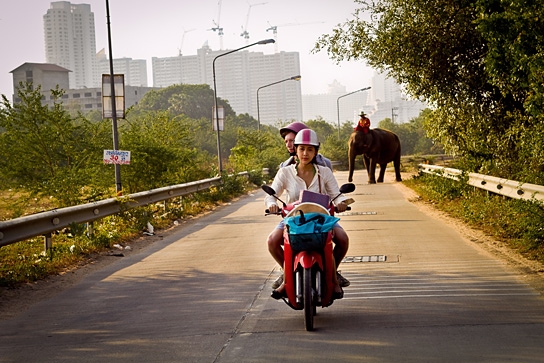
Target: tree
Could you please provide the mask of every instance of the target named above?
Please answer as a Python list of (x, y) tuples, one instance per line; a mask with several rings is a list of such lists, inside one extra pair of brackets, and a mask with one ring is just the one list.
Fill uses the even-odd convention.
[(132, 119), (120, 130), (120, 149), (131, 151), (131, 165), (122, 166), (122, 176), (124, 188), (130, 193), (171, 185), (183, 183), (209, 177), (210, 172), (209, 167), (211, 159), (196, 147), (194, 139), (195, 134), (191, 126), (194, 121), (184, 116), (179, 116), (172, 119), (168, 111), (157, 111), (144, 114)]
[(331, 124), (321, 118), (314, 120), (309, 120), (304, 123), (311, 129), (315, 131), (318, 136), (318, 139), (323, 142), (331, 135), (337, 135), (337, 129)]
[(75, 204), (79, 201), (80, 189), (93, 181), (104, 187), (105, 180), (102, 173), (98, 172), (102, 166), (102, 155), (110, 130), (105, 128), (100, 124), (92, 124), (83, 118), (72, 119), (60, 101), (63, 91), (58, 89), (51, 91), (55, 101), (52, 109), (41, 104), (41, 87), (34, 89), (31, 83), (21, 84), (16, 93), (22, 102), (13, 105), (3, 96), (0, 118), (0, 171), (3, 186), (22, 187), (40, 196), (54, 196), (62, 206)]
[(420, 154), (418, 155), (443, 153), (441, 145), (434, 143), (431, 139), (427, 137), (424, 127), (425, 118), (432, 113), (429, 109), (426, 109), (421, 112), (419, 116), (412, 119), (407, 123), (402, 123), (398, 124), (391, 121), (390, 117), (379, 122), (378, 127), (382, 129), (386, 129), (395, 133), (399, 137), (401, 144), (401, 149), (402, 155), (409, 155)]
[[(192, 119), (209, 118), (211, 119), (215, 102), (214, 93), (212, 89), (207, 85), (176, 84), (159, 90), (152, 90), (146, 93), (134, 111), (156, 111), (167, 110), (174, 115), (179, 115), (183, 114)], [(218, 98), (218, 104), (224, 108), (225, 118), (235, 114), (228, 102), (228, 101)]]
[[(383, 0), (373, 1), (355, 0), (362, 5), (353, 19), (335, 28), (332, 34), (320, 37), (314, 51), (326, 50), (331, 57), (337, 61), (362, 59), (378, 70), (385, 71), (406, 89), (410, 95), (424, 100), (432, 106), (432, 113), (426, 117), (425, 127), (432, 138), (442, 143), (447, 151), (464, 157), (474, 170), (479, 169), (500, 175), (524, 177), (529, 174), (539, 178), (538, 168), (542, 168), (542, 137), (534, 137), (543, 120), (540, 104), (542, 82), (541, 57), (537, 51), (543, 46), (541, 6), (520, 0), (507, 3), (491, 0), (472, 1), (430, 0)], [(540, 150), (532, 155), (523, 143), (528, 139), (533, 139)], [(509, 86), (515, 82), (526, 88), (526, 84), (532, 85), (531, 92), (518, 92), (519, 86), (511, 91)], [(527, 165), (533, 165), (531, 173), (527, 173)], [(532, 110), (532, 119), (524, 116)], [(519, 67), (525, 72), (515, 72)]]

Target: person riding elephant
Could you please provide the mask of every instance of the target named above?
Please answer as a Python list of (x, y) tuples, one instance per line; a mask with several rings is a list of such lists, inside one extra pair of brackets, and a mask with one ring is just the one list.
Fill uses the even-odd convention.
[(376, 183), (375, 174), (376, 165), (380, 165), (380, 171), (377, 183), (383, 182), (387, 164), (392, 161), (394, 165), (396, 181), (402, 181), (400, 173), (400, 166), (401, 146), (400, 141), (397, 135), (390, 131), (378, 128), (370, 129), (370, 121), (362, 111), (360, 115), (361, 118), (350, 137), (348, 154), (349, 160), (349, 170), (348, 181), (352, 182), (356, 156), (363, 155), (364, 164), (368, 174), (368, 183), (372, 184)]

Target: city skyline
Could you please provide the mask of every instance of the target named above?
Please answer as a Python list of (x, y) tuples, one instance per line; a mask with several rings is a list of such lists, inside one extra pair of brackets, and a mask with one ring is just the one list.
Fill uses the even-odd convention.
[[(329, 85), (336, 80), (350, 91), (369, 85), (373, 72), (360, 61), (334, 64), (325, 53), (309, 54), (319, 35), (331, 32), (335, 25), (351, 18), (357, 4), (351, 0), (341, 0), (334, 2), (301, 0), (297, 1), (273, 0), (261, 3), (233, 0), (221, 0), (221, 12), (219, 17), (219, 0), (190, 1), (156, 0), (151, 7), (144, 1), (115, 0), (109, 3), (114, 59), (122, 58), (145, 59), (147, 63), (148, 84), (152, 85), (151, 57), (165, 57), (179, 55), (196, 55), (196, 50), (206, 43), (214, 50), (220, 50), (220, 38), (217, 32), (212, 30), (219, 18), (223, 30), (223, 49), (234, 49), (262, 39), (276, 38), (277, 44), (258, 47), (260, 51), (269, 54), (279, 51), (299, 52), (301, 58), (302, 94), (314, 94), (327, 93)], [(50, 7), (51, 0), (20, 0), (4, 2), (0, 5), (1, 12), (0, 29), (5, 34), (13, 34), (14, 30), (21, 34), (8, 38), (4, 45), (5, 49), (10, 49), (0, 60), (0, 92), (10, 99), (13, 92), (11, 71), (26, 62), (45, 63), (43, 16)], [(73, 4), (89, 4), (95, 17), (96, 39), (96, 50), (107, 49), (107, 31), (105, 5), (105, 0), (72, 1)], [(241, 37), (245, 25), (250, 38)], [(26, 19), (24, 28), (18, 27), (21, 18)]]

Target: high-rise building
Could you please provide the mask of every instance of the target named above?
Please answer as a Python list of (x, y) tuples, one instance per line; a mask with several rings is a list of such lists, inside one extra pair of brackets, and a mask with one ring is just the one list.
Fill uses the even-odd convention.
[[(300, 75), (300, 64), (298, 52), (283, 52), (267, 55), (260, 52), (251, 52), (246, 50), (233, 53), (217, 59), (215, 65), (217, 96), (228, 101), (235, 112), (239, 114), (246, 113), (260, 120), (260, 124), (274, 124), (280, 121), (302, 121), (302, 100), (300, 83), (294, 80), (279, 82)], [(213, 71), (213, 59), (227, 51), (212, 51), (209, 46), (205, 45), (198, 50), (196, 55), (161, 58), (152, 57), (153, 81), (153, 87), (165, 87), (175, 84), (208, 84), (213, 90), (214, 86)], [(268, 85), (259, 91), (259, 103), (257, 106), (257, 92), (259, 88)], [(278, 81), (278, 84), (269, 85)]]
[[(124, 57), (126, 58), (121, 58), (113, 59), (113, 66), (114, 74), (123, 74), (125, 85), (139, 87), (148, 87), (147, 74), (147, 64), (146, 60), (140, 59), (134, 59)], [(101, 74), (110, 74), (110, 63), (103, 49), (97, 54), (98, 74), (101, 84)]]
[(368, 112), (369, 96), (368, 91), (357, 92), (350, 94), (346, 91), (346, 87), (335, 80), (328, 87), (328, 92), (323, 94), (302, 95), (304, 120), (311, 120), (322, 119), (337, 126), (338, 122), (341, 126), (346, 122), (356, 123), (359, 118), (358, 116), (361, 110)]
[(69, 75), (69, 84), (71, 89), (99, 86), (97, 68), (94, 15), (89, 4), (72, 4), (67, 1), (59, 1), (50, 3), (50, 8), (43, 17), (46, 62), (58, 65), (71, 71)]
[(360, 111), (366, 112), (371, 121), (371, 127), (378, 127), (379, 122), (387, 118), (398, 124), (405, 123), (418, 116), (427, 105), (419, 101), (411, 99), (402, 91), (401, 86), (385, 74), (375, 72), (370, 85), (361, 85), (363, 89), (371, 85), (371, 89), (359, 92), (347, 93), (346, 87), (335, 81), (330, 85), (327, 94), (302, 95), (304, 120), (316, 119), (320, 118), (330, 123), (342, 125), (346, 122), (352, 122), (354, 126), (358, 122)]
[(370, 92), (371, 97), (374, 102), (372, 109), (366, 110), (372, 122), (373, 127), (377, 127), (377, 123), (382, 120), (388, 118), (398, 124), (405, 123), (418, 116), (422, 110), (428, 107), (425, 103), (409, 98), (403, 91), (401, 86), (385, 73), (381, 73), (375, 72), (372, 78), (372, 88)]

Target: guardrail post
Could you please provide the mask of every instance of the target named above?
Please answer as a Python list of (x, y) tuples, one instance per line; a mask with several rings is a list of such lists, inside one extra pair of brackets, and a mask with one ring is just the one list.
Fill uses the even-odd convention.
[(52, 247), (52, 234), (50, 233), (44, 235), (44, 252), (47, 253)]
[(92, 237), (94, 234), (94, 228), (93, 221), (90, 221), (86, 223), (87, 229), (87, 235), (88, 237)]

